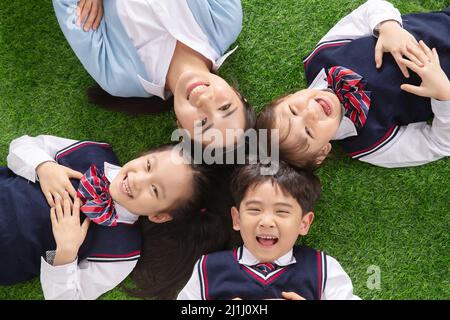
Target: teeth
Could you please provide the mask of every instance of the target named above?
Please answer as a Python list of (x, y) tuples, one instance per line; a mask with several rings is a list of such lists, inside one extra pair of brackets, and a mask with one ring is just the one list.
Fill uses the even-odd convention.
[(127, 193), (131, 198), (132, 196), (129, 185), (128, 186), (128, 181), (126, 180), (125, 179), (122, 183)]
[(277, 237), (271, 236), (259, 236), (259, 238), (264, 239), (273, 240), (277, 239)]
[(191, 91), (190, 95), (195, 94), (207, 87), (206, 85), (200, 85), (198, 86)]

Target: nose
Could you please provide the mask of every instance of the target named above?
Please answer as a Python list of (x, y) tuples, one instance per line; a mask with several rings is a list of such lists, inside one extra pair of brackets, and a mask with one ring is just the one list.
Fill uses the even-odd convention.
[(214, 97), (213, 90), (211, 87), (212, 86), (208, 86), (202, 94), (198, 96), (198, 98), (196, 102), (195, 103), (196, 107), (203, 109), (207, 109), (213, 100)]
[(150, 184), (152, 178), (152, 174), (148, 172), (144, 172), (143, 171), (139, 172), (136, 172), (134, 175), (133, 180), (134, 188), (138, 191), (140, 191), (146, 188), (146, 186)]
[(315, 105), (316, 101), (313, 99), (309, 99), (307, 104), (303, 110), (303, 115), (305, 119), (305, 120), (314, 121), (318, 119), (318, 111)]
[(259, 223), (259, 227), (261, 228), (268, 229), (266, 228), (272, 229), (270, 228), (275, 228), (275, 222), (271, 213), (264, 213)]

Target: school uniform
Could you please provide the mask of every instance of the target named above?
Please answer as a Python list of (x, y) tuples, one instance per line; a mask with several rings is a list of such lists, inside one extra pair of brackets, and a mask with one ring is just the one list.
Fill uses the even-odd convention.
[(103, 1), (104, 16), (97, 30), (85, 32), (75, 24), (77, 20), (76, 11), (78, 0), (53, 0), (54, 9), (61, 28), (71, 47), (85, 68), (100, 86), (111, 95), (125, 97), (147, 97), (155, 95), (165, 99), (172, 94), (165, 90), (165, 78), (178, 40), (204, 56), (212, 62), (214, 72), (234, 50), (225, 54), (230, 45), (235, 41), (242, 28), (242, 10), (240, 0), (188, 0), (184, 1), (174, 0), (113, 0)]
[[(370, 0), (342, 19), (323, 37), (310, 55), (304, 59), (304, 66), (309, 87), (317, 89), (334, 88), (331, 80), (334, 66), (355, 72), (354, 76), (361, 76), (361, 100), (371, 100), (367, 104), (363, 101), (362, 105), (366, 110), (362, 113), (345, 113), (335, 137), (346, 152), (353, 158), (383, 167), (401, 167), (421, 165), (450, 155), (450, 102), (421, 97), (408, 93), (400, 89), (400, 85), (404, 83), (420, 85), (421, 81), (418, 75), (410, 71), (410, 79), (405, 78), (391, 55), (385, 52), (381, 69), (376, 69), (374, 56), (379, 24), (387, 20), (395, 20), (418, 40), (423, 40), (431, 48), (435, 47), (438, 52), (442, 69), (450, 78), (450, 7), (441, 12), (409, 14), (404, 16), (388, 2), (379, 0)], [(426, 123), (435, 117), (431, 125)], [(362, 120), (358, 117), (362, 114)]]
[[(93, 165), (103, 169), (107, 180), (112, 181), (119, 171), (118, 161), (109, 144), (89, 141), (79, 141), (43, 135), (35, 137), (22, 136), (11, 143), (7, 159), (8, 167), (0, 168), (0, 285), (8, 285), (29, 280), (40, 274), (43, 292), (46, 299), (94, 299), (118, 285), (133, 269), (140, 255), (142, 239), (136, 222), (138, 217), (115, 202), (116, 226), (105, 226), (91, 222), (86, 238), (79, 250), (77, 259), (69, 264), (58, 266), (52, 266), (56, 248), (50, 218), (50, 208), (37, 182), (36, 169), (39, 164), (48, 161), (52, 161), (80, 172), (86, 172)], [(74, 179), (73, 184), (76, 190), (80, 182)]]
[(322, 252), (307, 247), (295, 246), (287, 253), (272, 263), (261, 263), (246, 247), (242, 246), (233, 250), (217, 252), (212, 254), (202, 256), (196, 264), (191, 278), (179, 294), (177, 300), (203, 300), (232, 299), (238, 297), (245, 300), (253, 300), (282, 298), (281, 292), (294, 292), (308, 300), (345, 299), (359, 299), (353, 292), (351, 280), (336, 260)]

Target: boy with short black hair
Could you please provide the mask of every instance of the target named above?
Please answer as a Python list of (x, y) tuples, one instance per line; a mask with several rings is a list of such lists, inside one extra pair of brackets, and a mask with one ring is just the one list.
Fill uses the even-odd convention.
[(294, 168), (280, 162), (278, 171), (273, 175), (261, 175), (263, 164), (247, 165), (236, 170), (233, 175), (231, 187), (236, 206), (231, 209), (234, 230), (239, 231), (245, 245), (233, 250), (224, 251), (202, 256), (197, 263), (191, 278), (177, 298), (187, 300), (204, 299), (273, 299), (282, 298), (291, 300), (314, 299), (360, 299), (353, 292), (351, 280), (336, 260), (328, 256), (324, 252), (301, 246), (295, 246), (298, 236), (306, 236), (314, 218), (313, 208), (321, 193), (320, 181), (312, 172)]

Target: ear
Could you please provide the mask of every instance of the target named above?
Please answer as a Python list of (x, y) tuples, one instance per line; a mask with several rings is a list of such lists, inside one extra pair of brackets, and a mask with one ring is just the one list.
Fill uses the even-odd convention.
[(314, 214), (312, 211), (307, 213), (302, 217), (299, 230), (299, 235), (304, 236), (308, 234), (311, 225), (312, 225), (314, 218)]
[(326, 158), (330, 151), (331, 151), (332, 147), (331, 143), (328, 143), (324, 146), (323, 146), (316, 157), (315, 161), (316, 165), (319, 165), (323, 163), (323, 162)]
[(164, 223), (173, 220), (173, 217), (168, 213), (163, 213), (159, 214), (148, 216), (148, 218), (151, 222), (158, 223)]
[(231, 209), (231, 213), (233, 224), (233, 230), (238, 231), (240, 230), (240, 221), (239, 212), (237, 208), (233, 206)]

